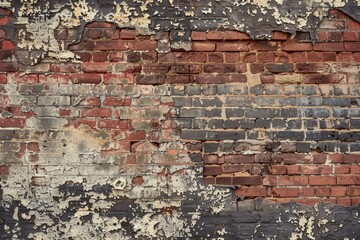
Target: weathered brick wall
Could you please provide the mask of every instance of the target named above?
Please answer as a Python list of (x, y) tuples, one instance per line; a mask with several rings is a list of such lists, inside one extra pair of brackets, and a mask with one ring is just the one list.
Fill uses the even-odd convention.
[[(16, 19), (9, 11), (2, 9), (0, 21), (1, 50), (0, 55), (0, 198), (0, 235), (2, 239), (172, 239), (207, 239), (212, 238), (235, 239), (357, 239), (360, 235), (358, 226), (360, 194), (360, 109), (359, 105), (360, 93), (360, 24), (340, 11), (330, 11), (317, 30), (318, 40), (314, 40), (308, 33), (298, 32), (295, 36), (275, 30), (269, 40), (253, 40), (247, 33), (230, 30), (189, 31), (192, 43), (190, 51), (173, 47), (174, 35), (162, 30), (146, 36), (133, 29), (119, 28), (110, 23), (98, 22), (87, 24), (78, 43), (78, 30), (57, 26), (54, 35), (57, 43), (77, 56), (71, 60), (62, 61), (40, 49), (24, 50), (23, 40), (35, 40), (32, 36), (23, 36), (25, 25), (13, 24)], [(9, 37), (13, 30), (16, 37)]]

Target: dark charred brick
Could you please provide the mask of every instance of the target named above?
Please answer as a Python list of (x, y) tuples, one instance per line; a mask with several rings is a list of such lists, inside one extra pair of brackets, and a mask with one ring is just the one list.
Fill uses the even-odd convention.
[(304, 132), (285, 131), (280, 131), (275, 133), (275, 139), (278, 140), (294, 140), (299, 141), (304, 140), (305, 136)]
[(281, 63), (279, 64), (267, 64), (265, 65), (266, 69), (273, 73), (280, 73), (293, 72), (293, 64), (289, 63)]
[(217, 143), (204, 143), (204, 152), (207, 153), (217, 152), (219, 147), (219, 144)]

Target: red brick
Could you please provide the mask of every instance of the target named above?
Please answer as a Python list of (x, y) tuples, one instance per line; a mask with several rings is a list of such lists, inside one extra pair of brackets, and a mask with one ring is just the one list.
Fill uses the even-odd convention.
[(9, 118), (3, 119), (5, 118), (0, 118), (0, 127), (3, 128), (23, 128), (25, 125), (25, 119), (23, 118)]
[(360, 154), (344, 154), (343, 157), (343, 162), (346, 163), (360, 163)]
[(87, 23), (86, 28), (110, 28), (114, 27), (114, 25), (110, 23), (104, 22), (93, 22), (88, 24)]
[(215, 43), (207, 42), (193, 42), (192, 45), (192, 50), (195, 51), (202, 51), (206, 52), (210, 51), (214, 51), (216, 46)]
[(74, 73), (79, 72), (81, 68), (80, 64), (68, 63), (57, 63), (55, 64), (51, 64), (50, 69), (51, 72), (59, 72), (70, 73)]
[(316, 43), (314, 47), (314, 50), (317, 51), (329, 51), (340, 52), (344, 50), (344, 46), (343, 43), (331, 42), (327, 42), (325, 43)]
[(302, 174), (306, 175), (319, 174), (324, 175), (331, 174), (332, 172), (332, 167), (328, 166), (310, 165), (303, 165), (302, 164), (301, 169)]
[(357, 32), (344, 32), (342, 33), (343, 35), (343, 40), (346, 41), (350, 42), (355, 41), (355, 42), (358, 41), (358, 36), (359, 36)]
[(306, 187), (302, 187), (300, 191), (300, 196), (305, 197), (314, 197), (315, 195), (315, 188)]
[(277, 51), (280, 47), (281, 46), (279, 42), (267, 41), (254, 41), (250, 42), (250, 48), (251, 50), (264, 51)]
[(137, 37), (138, 33), (135, 29), (122, 29), (120, 33), (119, 32), (119, 37), (122, 39), (135, 39)]
[(96, 127), (96, 120), (82, 119), (72, 119), (74, 120), (70, 120), (69, 125), (71, 126), (75, 126), (73, 127), (78, 128), (83, 125), (90, 127), (91, 129), (95, 129)]
[(129, 49), (133, 50), (148, 51), (152, 51), (156, 50), (157, 46), (157, 42), (155, 41), (128, 41), (128, 43)]
[(210, 40), (222, 40), (224, 37), (224, 32), (218, 31), (211, 31), (207, 32), (207, 39)]
[(304, 75), (304, 77), (303, 82), (307, 84), (324, 84), (335, 83), (339, 83), (339, 76), (337, 75), (330, 75), (312, 74), (307, 74), (309, 75)]
[(39, 78), (39, 82), (42, 83), (48, 83), (46, 84), (55, 83), (59, 83), (57, 84), (65, 83), (69, 83), (71, 80), (69, 75), (61, 74), (53, 74), (46, 76), (46, 78)]
[(242, 61), (245, 62), (256, 62), (257, 57), (256, 54), (257, 53), (245, 53), (244, 55), (243, 53)]
[(101, 75), (97, 74), (83, 73), (85, 74), (73, 74), (71, 77), (72, 82), (75, 84), (89, 83), (90, 84), (97, 84), (101, 83), (102, 79)]
[(345, 29), (345, 21), (343, 20), (324, 20), (320, 26), (320, 29), (333, 30), (341, 30)]
[(288, 39), (289, 39), (290, 35), (291, 34), (283, 32), (277, 31), (273, 31), (272, 34), (272, 40), (277, 40), (284, 41)]
[(76, 55), (80, 57), (80, 60), (84, 62), (92, 60), (91, 59), (91, 53), (87, 52), (75, 52)]
[(0, 62), (0, 72), (15, 72), (19, 70), (19, 66), (17, 62)]
[(27, 143), (27, 150), (35, 152), (39, 152), (40, 151), (39, 144), (36, 142), (31, 142)]
[(99, 128), (114, 129), (128, 129), (129, 125), (128, 120), (111, 120), (105, 119), (103, 120), (99, 120), (98, 125)]
[(0, 26), (5, 26), (9, 23), (10, 19), (9, 17), (1, 17), (0, 20)]
[(250, 67), (250, 71), (252, 74), (256, 74), (264, 72), (264, 65), (262, 64), (251, 64)]
[(222, 51), (227, 52), (248, 51), (249, 49), (247, 43), (229, 42), (221, 42), (216, 44), (216, 50), (218, 51)]
[(287, 166), (287, 174), (292, 175), (297, 175), (302, 173), (301, 170), (301, 166), (299, 165), (289, 165), (291, 166)]
[(271, 174), (278, 175), (285, 175), (287, 173), (286, 168), (286, 166), (284, 165), (272, 165), (271, 168)]
[(200, 74), (194, 76), (195, 83), (200, 84), (222, 84), (227, 82), (228, 76), (225, 74)]
[(344, 154), (330, 154), (329, 153), (328, 158), (331, 162), (332, 163), (343, 163), (344, 161)]
[(108, 52), (93, 52), (92, 55), (92, 61), (97, 62), (104, 62), (108, 61)]
[(224, 157), (220, 157), (217, 155), (204, 155), (204, 156), (203, 160), (205, 164), (220, 164), (224, 163)]
[(0, 84), (6, 84), (7, 82), (7, 78), (6, 74), (0, 74)]
[(343, 19), (349, 19), (348, 15), (347, 15), (339, 10), (335, 9), (332, 9), (328, 11), (328, 18)]
[(360, 165), (355, 165), (351, 166), (351, 168), (350, 173), (353, 174), (360, 174)]
[(360, 203), (360, 197), (356, 198), (352, 198), (351, 201), (352, 199), (352, 206), (358, 206)]
[(206, 184), (216, 184), (216, 180), (215, 177), (211, 177), (207, 176), (208, 177), (204, 177), (203, 179)]
[(278, 186), (278, 180), (277, 176), (265, 176), (263, 179), (263, 185), (266, 186)]
[(130, 106), (131, 104), (131, 100), (130, 98), (126, 98), (110, 97), (106, 97), (103, 102), (104, 106)]
[(126, 41), (118, 40), (109, 40), (103, 41), (104, 40), (100, 41), (96, 41), (95, 45), (95, 49), (98, 50), (126, 50), (127, 48), (127, 46)]
[(112, 40), (115, 40), (120, 38), (120, 30), (118, 29), (106, 29), (104, 32), (105, 37)]
[(1, 49), (4, 50), (14, 50), (16, 49), (16, 45), (11, 41), (7, 40), (3, 40), (1, 43)]
[(283, 156), (284, 164), (295, 164), (304, 163), (308, 163), (310, 162), (310, 158), (309, 155), (305, 154), (291, 153), (284, 153)]
[(204, 72), (207, 73), (230, 73), (235, 72), (235, 65), (233, 64), (205, 64), (207, 65), (203, 65)]
[(321, 41), (327, 41), (327, 34), (328, 36), (327, 32), (321, 32), (321, 31), (317, 33), (318, 35), (318, 40)]
[(342, 197), (347, 195), (348, 189), (347, 187), (337, 186), (335, 187), (331, 187), (331, 196), (336, 197)]
[(275, 57), (274, 61), (277, 62), (288, 62), (290, 61), (289, 54), (284, 52), (277, 52), (275, 53)]
[(309, 185), (312, 186), (332, 185), (336, 185), (336, 177), (334, 176), (309, 176)]
[(351, 206), (352, 204), (352, 200), (349, 198), (337, 198), (337, 204), (341, 206)]
[(285, 51), (292, 52), (301, 51), (299, 52), (306, 51), (311, 51), (313, 48), (311, 43), (302, 43), (290, 41), (288, 41), (282, 44), (284, 52)]
[(0, 165), (0, 175), (8, 175), (10, 172), (10, 166), (6, 165)]
[(186, 75), (182, 74), (183, 75), (167, 75), (166, 78), (166, 83), (173, 84), (186, 84), (193, 83), (193, 79), (190, 75)]
[(208, 56), (209, 62), (224, 62), (224, 60), (223, 53), (210, 53)]
[(298, 188), (273, 188), (272, 191), (272, 195), (275, 197), (298, 197), (300, 194), (300, 189)]
[(266, 197), (267, 193), (267, 189), (264, 187), (240, 187), (242, 188), (238, 188), (235, 190), (235, 194), (238, 196), (251, 197)]
[(356, 30), (356, 31), (360, 30), (360, 23), (356, 21), (347, 21), (347, 26), (349, 30)]
[(337, 165), (339, 166), (335, 166), (335, 174), (346, 174), (350, 173), (350, 171), (351, 165)]
[(123, 52), (110, 52), (109, 55), (109, 61), (114, 62), (118, 62), (124, 60), (124, 56)]
[(109, 108), (93, 108), (89, 109), (84, 109), (82, 113), (82, 117), (111, 117), (112, 113), (112, 110)]
[(315, 195), (318, 197), (329, 197), (330, 195), (330, 191), (332, 190), (328, 187), (316, 187), (315, 190)]
[(351, 186), (350, 188), (349, 186), (348, 192), (349, 196), (360, 196), (360, 186)]
[(340, 52), (342, 53), (338, 53), (337, 57), (337, 61), (342, 62), (352, 62), (354, 59), (353, 54), (348, 52)]
[(132, 180), (132, 183), (135, 185), (142, 185), (144, 182), (144, 180), (142, 176), (136, 176), (138, 177), (134, 177)]
[(322, 54), (318, 52), (308, 52), (306, 53), (307, 57), (307, 60), (310, 62), (321, 62), (322, 60)]
[(93, 41), (82, 41), (82, 42), (75, 44), (69, 45), (68, 49), (72, 51), (93, 51), (95, 47), (95, 42)]
[(302, 52), (295, 52), (290, 54), (291, 58), (291, 61), (294, 62), (305, 62), (306, 60), (306, 54)]
[(333, 61), (334, 63), (337, 59), (337, 56), (335, 52), (325, 52), (323, 53), (322, 54), (322, 61), (325, 62)]
[(344, 42), (344, 47), (345, 51), (360, 52), (360, 42)]
[[(224, 164), (222, 165), (223, 169), (223, 173), (228, 173), (245, 172), (250, 172), (251, 166), (250, 164)], [(223, 162), (224, 161), (224, 157), (221, 157), (220, 160), (221, 161)]]
[(232, 176), (220, 176), (222, 175), (216, 177), (216, 184), (221, 185), (233, 185), (233, 180)]
[(111, 63), (95, 62), (83, 62), (82, 64), (82, 68), (84, 72), (107, 72), (111, 71), (112, 67), (112, 65)]
[(259, 52), (257, 55), (257, 60), (260, 62), (273, 62), (275, 59), (275, 53), (273, 52)]
[(7, 37), (6, 31), (2, 29), (0, 29), (0, 39), (6, 39)]
[(218, 175), (222, 174), (222, 170), (221, 166), (214, 165), (214, 166), (205, 165), (203, 168), (203, 175), (206, 176), (214, 175)]
[(339, 42), (343, 41), (343, 37), (342, 32), (328, 32), (328, 39), (331, 41)]
[(207, 35), (206, 32), (202, 31), (203, 32), (197, 31), (192, 31), (191, 34), (191, 39), (194, 40), (205, 40), (207, 39)]
[(226, 155), (225, 158), (225, 162), (228, 163), (253, 163), (255, 158), (254, 155)]
[(251, 39), (247, 34), (236, 31), (225, 31), (224, 36), (224, 40), (226, 41), (243, 40), (249, 40)]
[(261, 83), (264, 84), (268, 84), (275, 83), (274, 76), (273, 74), (261, 74), (260, 77)]
[(225, 62), (230, 63), (240, 62), (240, 54), (238, 53), (225, 53)]
[(326, 162), (327, 158), (327, 154), (326, 154), (316, 153), (318, 154), (313, 154), (312, 157), (312, 162), (315, 164), (322, 164)]
[(340, 185), (359, 185), (360, 183), (360, 176), (358, 175), (345, 175), (341, 176), (337, 176), (337, 184)]
[(236, 185), (261, 185), (262, 183), (262, 178), (259, 176), (234, 176), (233, 179), (233, 184)]
[(102, 29), (88, 29), (86, 33), (85, 34), (87, 38), (92, 39), (97, 39), (101, 38), (102, 34)]

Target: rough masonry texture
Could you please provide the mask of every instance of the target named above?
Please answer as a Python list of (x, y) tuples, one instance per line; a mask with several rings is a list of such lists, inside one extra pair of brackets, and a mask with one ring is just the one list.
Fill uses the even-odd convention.
[(0, 2), (0, 175), (0, 239), (351, 239), (360, 239), (360, 22), (359, 0), (307, 1), (265, 0), (249, 1), (186, 0), (78, 1), (4, 1)]

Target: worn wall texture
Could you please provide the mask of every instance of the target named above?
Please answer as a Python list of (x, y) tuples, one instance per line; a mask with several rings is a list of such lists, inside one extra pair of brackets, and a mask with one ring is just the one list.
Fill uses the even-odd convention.
[(360, 2), (353, 0), (302, 1), (282, 0), (241, 1), (237, 0), (170, 0), (86, 1), (1, 0), (0, 5), (0, 196), (0, 239), (294, 239), (360, 239), (360, 22)]

